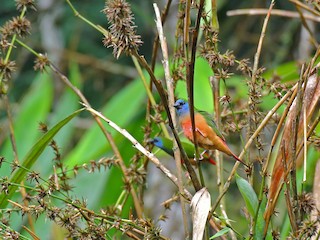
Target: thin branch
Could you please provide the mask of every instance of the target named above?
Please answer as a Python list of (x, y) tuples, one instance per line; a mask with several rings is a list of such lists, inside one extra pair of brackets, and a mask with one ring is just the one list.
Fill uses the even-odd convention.
[[(160, 162), (155, 156), (154, 154), (150, 152), (146, 149), (128, 132), (124, 129), (121, 128), (109, 119), (104, 116), (99, 112), (95, 110), (89, 106), (85, 104), (83, 104), (89, 112), (100, 118), (109, 124), (110, 126), (121, 134), (131, 142), (135, 148), (151, 160), (156, 166), (158, 168), (178, 187), (179, 186), (177, 178), (163, 165)], [(184, 195), (187, 200), (191, 200), (192, 196), (188, 190), (184, 189), (184, 192), (183, 190)]]
[[(191, 53), (190, 60), (187, 54), (186, 57), (186, 80), (187, 86), (188, 100), (190, 108), (190, 113), (192, 129), (194, 143), (195, 145), (196, 154), (196, 158), (198, 158), (198, 155), (199, 157), (197, 140), (195, 132), (194, 106), (194, 74), (195, 62), (197, 46), (199, 30), (200, 28), (201, 19), (204, 6), (204, 0), (200, 0), (199, 5), (199, 7), (195, 24), (195, 26), (192, 32), (191, 47)], [(189, 25), (185, 26), (189, 31)], [(185, 41), (185, 46), (189, 46), (188, 45)], [(188, 50), (186, 47), (186, 51), (188, 54)], [(190, 12), (189, 14), (188, 12), (189, 16), (190, 18)], [(187, 21), (189, 21), (186, 16)]]
[[(153, 5), (155, 11), (156, 17), (156, 24), (158, 31), (161, 49), (162, 49), (163, 60), (162, 62), (165, 74), (168, 96), (169, 107), (172, 118), (173, 123), (175, 128), (177, 128), (176, 119), (176, 112), (174, 106), (175, 97), (174, 96), (174, 91), (173, 80), (170, 73), (168, 49), (166, 39), (164, 35), (163, 30), (159, 8), (155, 2)], [(179, 149), (178, 149), (176, 140), (174, 139), (173, 145), (174, 149), (174, 156), (176, 161), (179, 190), (180, 193), (183, 193), (183, 186), (181, 164), (181, 158)], [(180, 194), (180, 199), (182, 211), (183, 220), (185, 232), (185, 237), (189, 236), (188, 225), (186, 213), (185, 202), (184, 198)]]
[(168, 123), (172, 131), (173, 135), (177, 142), (179, 148), (182, 155), (182, 158), (190, 175), (191, 180), (194, 187), (196, 191), (200, 190), (201, 186), (196, 174), (190, 163), (188, 158), (182, 146), (177, 132), (175, 127), (174, 126), (172, 118), (170, 111), (166, 93), (160, 81), (156, 79), (155, 75), (143, 56), (140, 56), (137, 51), (132, 51), (132, 55), (137, 58), (137, 59), (142, 66), (146, 69), (160, 96), (166, 111), (168, 119)]
[(14, 157), (14, 161), (15, 163), (19, 163), (18, 152), (15, 136), (14, 131), (13, 120), (11, 112), (10, 103), (10, 102), (7, 95), (3, 95), (4, 102), (7, 114), (8, 122), (9, 126), (10, 140), (12, 147)]
[[(236, 9), (238, 10), (233, 10), (227, 11), (226, 15), (232, 17), (230, 16), (249, 15), (265, 15), (268, 13), (269, 9)], [(276, 9), (272, 9), (271, 11), (271, 15), (274, 16), (279, 16), (289, 18), (299, 18), (301, 17), (299, 13), (297, 12), (285, 10)], [(308, 20), (311, 20), (316, 22), (320, 22), (320, 17), (315, 17), (314, 15), (308, 14), (303, 14), (304, 18)]]
[[(127, 170), (122, 157), (116, 145), (112, 136), (105, 128), (101, 121), (97, 116), (93, 114), (93, 116), (98, 125), (108, 141), (110, 145), (118, 160), (119, 165), (124, 175), (124, 178), (129, 182), (127, 175)], [(60, 72), (58, 68), (56, 67), (55, 67), (51, 62), (50, 67), (59, 77), (64, 83), (72, 89), (81, 100), (82, 101), (88, 106), (90, 106), (89, 102), (87, 100), (80, 90), (72, 84), (66, 76)], [(139, 204), (141, 203), (138, 198), (134, 188), (133, 186), (130, 186), (130, 192), (132, 195), (133, 200), (136, 211), (139, 218), (142, 218), (143, 214), (142, 206)]]
[(302, 3), (302, 2), (295, 0), (288, 0), (291, 2), (295, 4), (297, 6), (295, 7), (300, 7), (317, 16), (320, 16), (320, 13), (317, 11), (311, 8), (305, 4)]

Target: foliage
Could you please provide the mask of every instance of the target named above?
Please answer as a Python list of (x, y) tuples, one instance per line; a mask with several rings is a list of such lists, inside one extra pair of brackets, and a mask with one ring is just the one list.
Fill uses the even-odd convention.
[[(180, 1), (176, 4), (171, 1), (159, 1), (153, 5), (148, 1), (110, 0), (102, 2), (64, 0), (45, 7), (45, 1), (17, 0), (4, 1), (0, 19), (0, 163), (1, 184), (0, 201), (1, 210), (0, 234), (3, 239), (35, 239), (48, 238), (48, 232), (56, 239), (109, 239), (120, 238), (135, 239), (181, 239), (191, 237), (202, 236), (206, 239), (296, 239), (319, 238), (320, 226), (319, 176), (319, 107), (320, 85), (318, 74), (319, 51), (316, 35), (308, 24), (316, 26), (320, 9), (318, 1), (270, 3), (269, 9), (257, 9), (263, 1)], [(188, 100), (191, 112), (196, 108), (213, 113), (213, 118), (229, 144), (248, 166), (233, 162), (220, 152), (210, 151), (206, 153), (217, 162), (217, 167), (206, 165), (195, 146), (196, 167), (191, 164), (181, 144), (186, 139), (180, 133), (173, 105), (178, 97)], [(157, 136), (174, 139), (174, 158), (154, 148), (150, 139)], [(250, 8), (254, 15), (226, 17), (224, 13), (239, 14), (234, 8)], [(301, 24), (307, 30), (308, 44), (303, 39), (305, 32), (298, 30)], [(202, 217), (208, 215), (206, 228)], [(188, 212), (193, 198), (193, 212)], [(300, 33), (301, 39), (294, 40)]]

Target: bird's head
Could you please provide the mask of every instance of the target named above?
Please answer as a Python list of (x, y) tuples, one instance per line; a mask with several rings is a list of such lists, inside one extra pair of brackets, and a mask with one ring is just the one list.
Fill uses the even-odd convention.
[(156, 147), (161, 148), (162, 148), (164, 144), (163, 145), (163, 140), (159, 137), (155, 137), (155, 138), (148, 140), (148, 143), (154, 144)]
[(189, 105), (187, 101), (186, 103), (186, 101), (182, 99), (179, 99), (175, 102), (174, 107), (176, 108), (178, 116), (182, 116), (189, 113)]

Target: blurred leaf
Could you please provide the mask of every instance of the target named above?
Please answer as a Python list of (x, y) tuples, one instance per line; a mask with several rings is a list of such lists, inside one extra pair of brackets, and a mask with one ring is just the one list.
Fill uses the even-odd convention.
[(298, 69), (297, 64), (296, 62), (287, 62), (275, 68), (265, 72), (263, 75), (263, 77), (267, 79), (271, 79), (274, 76), (278, 76), (282, 79), (281, 80), (282, 83), (292, 81), (298, 79), (299, 79), (299, 73)]
[[(14, 127), (14, 132), (17, 146), (18, 156), (20, 159), (23, 158), (32, 145), (36, 140), (40, 134), (38, 123), (45, 122), (51, 107), (53, 98), (53, 88), (51, 78), (49, 73), (45, 73), (43, 74), (39, 73), (30, 87), (30, 88), (19, 104), (18, 113), (13, 115)], [(11, 144), (9, 137), (0, 153), (9, 161), (13, 161), (13, 153)], [(8, 175), (11, 170), (7, 165), (3, 165), (0, 170), (1, 175)]]
[(236, 182), (239, 190), (244, 200), (245, 200), (246, 206), (251, 216), (254, 217), (256, 213), (256, 211), (258, 207), (258, 199), (256, 194), (252, 187), (246, 180), (242, 178), (238, 175), (236, 175)]
[[(101, 111), (103, 115), (107, 116), (111, 120), (124, 129), (133, 120), (144, 104), (146, 94), (141, 80), (139, 78), (134, 80), (123, 88), (120, 92), (116, 93), (106, 104)], [(72, 151), (66, 156), (65, 160), (67, 165), (72, 166), (86, 162), (89, 160), (97, 158), (111, 150), (111, 148), (105, 137), (95, 122), (94, 125), (85, 133)], [(115, 131), (106, 124), (107, 129), (114, 137), (120, 134)], [(157, 71), (157, 76), (159, 76), (159, 71)]]
[(263, 215), (265, 210), (266, 204), (266, 198), (263, 198), (263, 199), (260, 206), (257, 218), (257, 221), (255, 225), (254, 239), (263, 239), (264, 230), (265, 224), (264, 216)]
[[(209, 65), (205, 60), (201, 58), (196, 58), (195, 68), (194, 91), (194, 96), (195, 106), (200, 109), (205, 111), (212, 112), (213, 106), (212, 95), (212, 91), (210, 86), (209, 77), (213, 75), (212, 71)], [(178, 81), (175, 91), (175, 95), (179, 98), (187, 99), (186, 81)]]
[[(29, 151), (24, 159), (21, 164), (22, 168), (18, 168), (13, 174), (13, 175), (10, 180), (10, 183), (20, 184), (20, 183), (24, 178), (27, 173), (28, 172), (24, 169), (31, 169), (34, 164), (37, 160), (40, 155), (47, 146), (58, 131), (64, 126), (79, 113), (84, 109), (80, 109), (70, 115), (66, 118), (59, 122), (51, 129), (43, 135), (35, 145)], [(5, 208), (8, 203), (5, 199), (10, 199), (15, 192), (18, 187), (19, 186), (11, 185), (9, 187), (9, 192), (8, 194), (2, 193), (0, 195), (0, 206), (1, 208)]]
[[(65, 118), (68, 113), (73, 112), (80, 107), (79, 101), (79, 97), (68, 87), (66, 87), (63, 93), (59, 98), (58, 102), (55, 107), (55, 111), (51, 120), (50, 118), (50, 123), (56, 123), (60, 119)], [(64, 152), (71, 141), (73, 135), (74, 127), (72, 122), (58, 132), (55, 139), (58, 145), (62, 147), (61, 152)], [(78, 64), (74, 62), (69, 64), (69, 79), (72, 84), (81, 90), (81, 75)]]
[(227, 227), (225, 228), (224, 228), (217, 232), (217, 233), (210, 237), (210, 239), (214, 239), (224, 235), (228, 233), (231, 229)]
[(210, 208), (211, 201), (211, 197), (207, 189), (203, 188), (196, 192), (191, 201), (192, 212), (193, 230), (193, 240), (202, 240), (203, 238), (204, 230), (209, 212)]

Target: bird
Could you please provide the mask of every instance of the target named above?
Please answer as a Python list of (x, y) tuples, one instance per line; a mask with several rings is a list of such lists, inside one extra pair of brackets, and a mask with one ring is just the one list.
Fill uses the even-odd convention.
[[(232, 157), (243, 164), (248, 167), (249, 166), (236, 156), (230, 149), (226, 143), (224, 138), (218, 129), (216, 124), (209, 113), (204, 111), (198, 110), (194, 108), (195, 132), (198, 146), (207, 150), (218, 150)], [(190, 115), (189, 104), (184, 99), (179, 99), (173, 104), (176, 109), (180, 124), (182, 128), (184, 134), (190, 141), (194, 143), (191, 119)]]
[[(154, 138), (149, 140), (148, 142), (153, 144), (164, 151), (168, 154), (174, 157), (173, 145), (173, 141), (170, 139), (163, 137), (156, 137)], [(194, 146), (186, 142), (181, 142), (182, 146), (186, 153), (192, 165), (196, 165), (196, 162), (194, 158)], [(206, 152), (207, 153), (203, 154), (201, 161), (203, 161), (208, 162), (213, 165), (216, 165), (216, 163), (214, 159), (210, 157), (210, 155)]]

